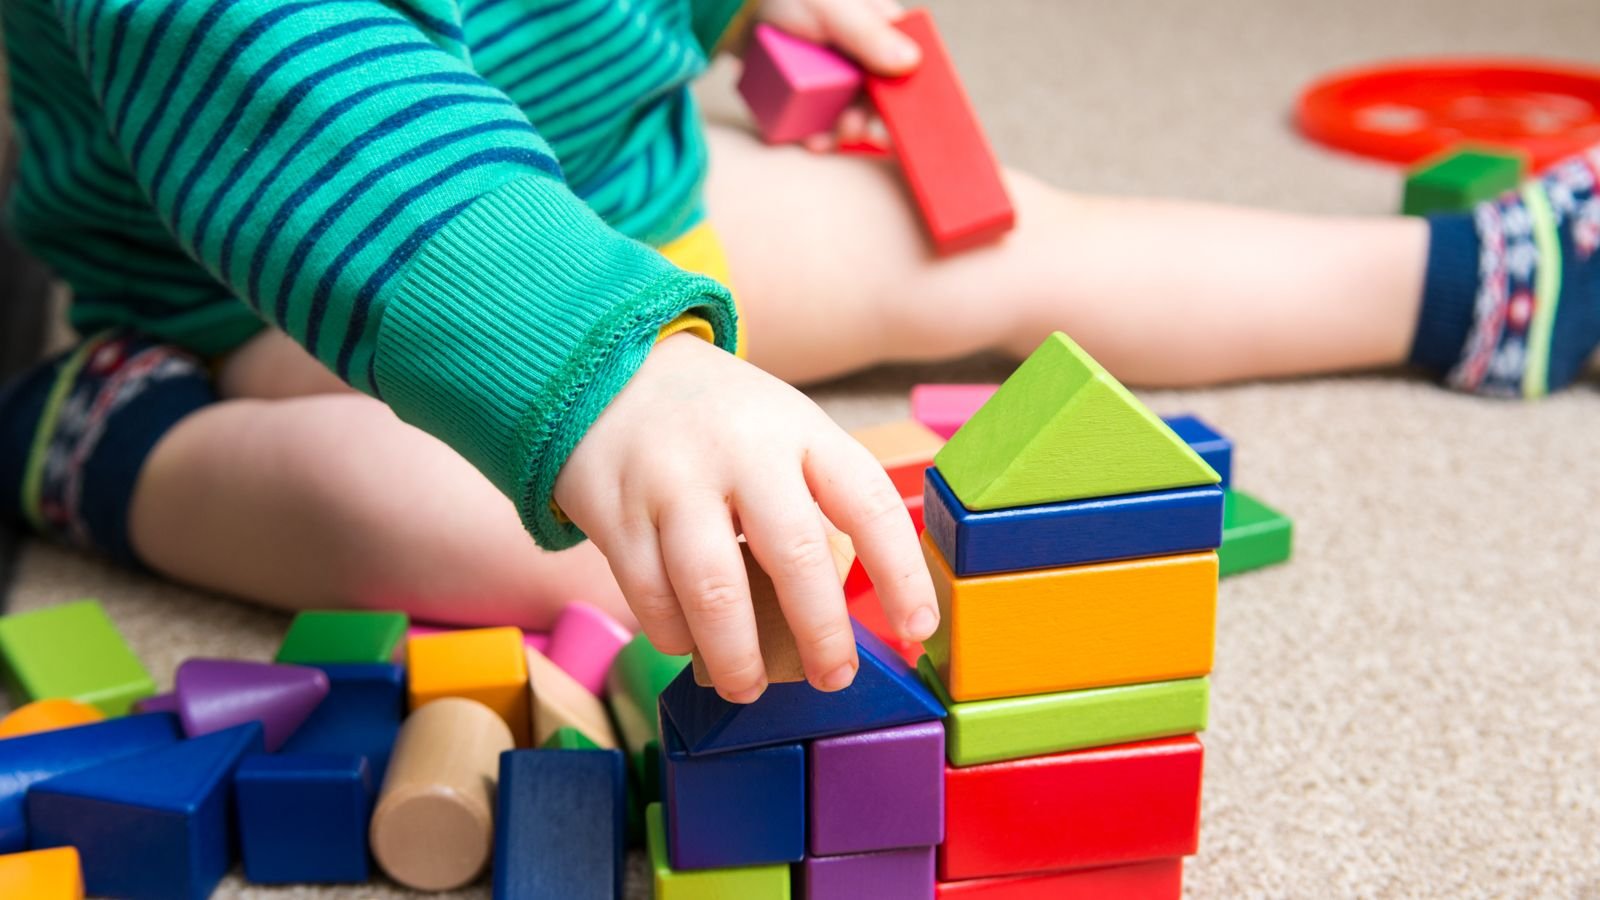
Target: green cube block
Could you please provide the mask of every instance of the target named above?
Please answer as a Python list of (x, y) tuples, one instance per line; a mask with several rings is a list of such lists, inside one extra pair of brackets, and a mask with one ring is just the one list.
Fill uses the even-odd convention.
[(404, 638), (409, 622), (407, 614), (399, 612), (341, 611), (305, 611), (296, 615), (285, 636), (275, 658), (278, 663), (306, 665), (388, 663), (392, 661), (396, 648)]
[(1205, 677), (957, 703), (950, 699), (926, 655), (918, 663), (918, 673), (950, 713), (945, 721), (947, 759), (953, 766), (962, 767), (1198, 732), (1207, 727), (1209, 682)]
[(554, 731), (541, 746), (541, 749), (572, 750), (597, 750), (601, 748), (581, 732), (574, 728), (568, 727), (561, 727)]
[(1289, 518), (1242, 491), (1230, 489), (1224, 493), (1223, 540), (1218, 550), (1219, 576), (1225, 576), (1287, 561), (1291, 556), (1293, 525)]
[(0, 654), (5, 660), (8, 685), (18, 703), (51, 698), (69, 698), (92, 705), (108, 716), (126, 715), (134, 702), (155, 693), (154, 681), (96, 600), (86, 600), (0, 618)]
[(774, 900), (788, 900), (791, 896), (791, 877), (789, 865), (781, 863), (741, 867), (684, 871), (674, 871), (669, 864), (664, 818), (661, 803), (652, 803), (646, 811), (647, 844), (653, 879), (655, 900)]
[(1517, 187), (1526, 176), (1527, 158), (1513, 152), (1484, 149), (1457, 149), (1423, 160), (1409, 171), (1406, 180), (1402, 210), (1405, 215), (1425, 215), (1436, 212), (1465, 211), (1480, 202)]

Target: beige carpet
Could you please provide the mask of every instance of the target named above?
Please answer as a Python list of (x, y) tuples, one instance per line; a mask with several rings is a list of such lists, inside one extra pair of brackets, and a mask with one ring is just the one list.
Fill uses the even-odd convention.
[[(1473, 401), (1406, 379), (1365, 377), (1146, 395), (1159, 411), (1196, 410), (1237, 439), (1237, 483), (1289, 511), (1299, 527), (1298, 558), (1288, 567), (1232, 579), (1223, 586), (1201, 854), (1188, 868), (1193, 897), (1456, 896), (1600, 897), (1600, 546), (1595, 509), (1600, 505), (1600, 400), (1591, 384), (1535, 406)], [(1592, 60), (1600, 44), (1600, 12), (1591, 0), (1371, 0), (1318, 4), (1233, 0), (1100, 3), (946, 0), (933, 4), (1003, 156), (1074, 189), (1186, 196), (1315, 211), (1387, 211), (1397, 204), (1399, 181), (1391, 171), (1306, 146), (1285, 125), (1298, 85), (1328, 68), (1391, 55), (1451, 52), (1540, 53)], [(192, 654), (268, 657), (283, 617), (124, 575), (75, 556), (35, 546), (26, 557), (12, 604), (20, 610), (87, 595), (100, 597), (160, 679)], [(903, 416), (905, 390), (916, 381), (1000, 377), (1006, 365), (981, 361), (934, 369), (879, 371), (815, 391), (843, 423), (852, 426)], [(396, 896), (378, 885), (349, 891), (256, 890), (230, 879), (218, 896)], [(725, 109), (726, 70), (707, 89)]]

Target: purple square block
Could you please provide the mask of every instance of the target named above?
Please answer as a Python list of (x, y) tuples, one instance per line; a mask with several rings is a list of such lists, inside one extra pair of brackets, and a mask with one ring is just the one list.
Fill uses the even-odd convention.
[(809, 747), (807, 773), (809, 784), (809, 851), (816, 857), (935, 845), (942, 841), (944, 829), (944, 731), (941, 722), (933, 721), (815, 740)]
[(801, 897), (805, 900), (857, 900), (862, 897), (877, 900), (927, 900), (935, 895), (935, 847), (913, 848), (853, 855), (810, 857), (804, 862)]

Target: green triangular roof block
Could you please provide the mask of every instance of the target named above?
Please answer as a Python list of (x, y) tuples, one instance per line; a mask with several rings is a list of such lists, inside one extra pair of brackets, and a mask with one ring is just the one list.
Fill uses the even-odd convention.
[(1218, 483), (1219, 475), (1164, 423), (1067, 336), (1057, 331), (1045, 340), (935, 456), (935, 464), (964, 507), (985, 510)]

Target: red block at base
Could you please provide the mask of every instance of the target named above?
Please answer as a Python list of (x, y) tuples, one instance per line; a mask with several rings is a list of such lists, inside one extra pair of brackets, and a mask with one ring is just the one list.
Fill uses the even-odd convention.
[(927, 10), (911, 10), (895, 26), (918, 43), (922, 52), (922, 63), (909, 75), (897, 78), (867, 77), (868, 92), (890, 133), (892, 144), (936, 249), (946, 255), (994, 240), (1014, 226), (1015, 212), (1000, 176), (999, 166), (975, 115), (950, 58)]
[(946, 838), (938, 853), (938, 879), (944, 881), (1077, 869), (1188, 855), (1197, 852), (1204, 747), (1191, 735), (962, 768), (946, 767)]
[(1040, 875), (1029, 875), (939, 883), (936, 887), (936, 900), (1106, 900), (1179, 900), (1182, 895), (1183, 859), (1173, 858), (1118, 866)]

